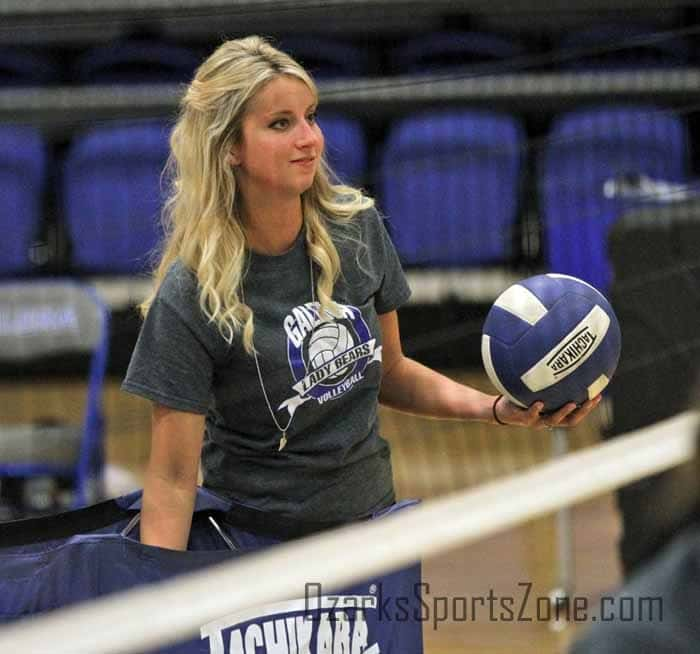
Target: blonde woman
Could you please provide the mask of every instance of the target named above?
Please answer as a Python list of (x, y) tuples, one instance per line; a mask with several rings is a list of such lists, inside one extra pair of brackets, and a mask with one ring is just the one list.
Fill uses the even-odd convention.
[[(141, 537), (143, 543), (184, 550), (190, 530), (200, 456), (205, 487), (234, 501), (243, 526), (281, 538), (293, 537), (370, 515), (394, 503), (389, 446), (378, 434), (377, 402), (402, 410), (435, 417), (545, 426), (537, 404), (526, 410), (459, 384), (403, 356), (396, 310), (411, 295), (398, 259), (372, 201), (353, 188), (333, 183), (324, 158), (324, 139), (316, 119), (318, 93), (312, 78), (292, 59), (256, 36), (224, 43), (199, 68), (182, 101), (181, 112), (171, 136), (171, 194), (165, 212), (169, 228), (155, 279), (155, 293), (143, 305), (145, 319), (123, 387), (153, 401), (152, 450), (144, 486)], [(595, 400), (576, 410), (571, 404), (547, 419), (547, 424), (576, 424), (592, 409)]]

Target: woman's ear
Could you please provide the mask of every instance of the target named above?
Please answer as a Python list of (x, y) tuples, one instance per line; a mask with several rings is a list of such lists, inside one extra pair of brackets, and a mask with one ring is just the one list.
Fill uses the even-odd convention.
[(237, 166), (241, 164), (238, 148), (234, 146), (229, 152), (227, 159), (227, 163), (232, 166)]

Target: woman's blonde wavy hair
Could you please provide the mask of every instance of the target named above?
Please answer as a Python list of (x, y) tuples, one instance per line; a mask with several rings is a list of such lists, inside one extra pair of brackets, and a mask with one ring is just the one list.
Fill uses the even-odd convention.
[[(318, 89), (309, 74), (293, 59), (256, 36), (225, 42), (199, 67), (181, 102), (179, 117), (170, 136), (171, 153), (165, 171), (169, 184), (168, 195), (163, 212), (165, 235), (159, 261), (154, 273), (154, 290), (140, 306), (142, 314), (146, 315), (169, 268), (178, 257), (195, 274), (200, 288), (199, 306), (229, 344), (242, 331), (245, 351), (253, 353), (253, 312), (242, 300), (240, 290), (247, 258), (246, 246), (235, 175), (228, 158), (232, 145), (240, 142), (243, 117), (252, 98), (265, 84), (283, 74), (303, 80), (318, 100)], [(332, 172), (323, 156), (312, 185), (301, 197), (308, 252), (320, 271), (316, 285), (316, 294), (324, 312), (335, 314), (337, 309), (332, 297), (334, 285), (341, 271), (339, 255), (328, 230), (328, 221), (347, 223), (359, 211), (373, 206), (373, 201), (358, 190), (344, 185), (331, 183)]]

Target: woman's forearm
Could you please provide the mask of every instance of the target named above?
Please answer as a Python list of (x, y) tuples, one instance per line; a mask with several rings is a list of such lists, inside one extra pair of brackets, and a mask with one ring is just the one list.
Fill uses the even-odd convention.
[(144, 483), (143, 501), (140, 532), (142, 543), (170, 549), (184, 550), (187, 546), (196, 496), (198, 468), (204, 429), (204, 416), (175, 410), (155, 403), (152, 414), (152, 434), (151, 453)]
[(141, 543), (177, 550), (186, 550), (191, 526), (196, 494), (196, 479), (191, 483), (180, 483), (148, 473), (145, 479), (140, 528)]
[(403, 355), (383, 376), (379, 399), (381, 403), (397, 410), (427, 417), (446, 419), (471, 420), (487, 422), (493, 422), (492, 407), (495, 397), (459, 383)]

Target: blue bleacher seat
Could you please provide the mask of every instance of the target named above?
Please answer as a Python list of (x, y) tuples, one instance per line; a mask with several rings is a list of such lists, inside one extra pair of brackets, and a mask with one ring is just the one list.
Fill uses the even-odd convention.
[(391, 126), (382, 154), (378, 195), (390, 221), (391, 233), (403, 262), (408, 265), (455, 266), (465, 267), (505, 263), (513, 254), (512, 242), (518, 211), (522, 149), (524, 145), (523, 131), (518, 121), (511, 116), (466, 110), (415, 115), (404, 119)]
[(323, 114), (319, 119), (319, 124), (324, 134), (326, 157), (332, 169), (342, 182), (354, 185), (364, 185), (368, 184), (367, 173), (367, 146), (366, 139), (361, 122), (356, 119), (335, 114)]
[(32, 267), (29, 256), (29, 251), (32, 240), (36, 237), (41, 223), (46, 172), (47, 158), (44, 142), (39, 132), (32, 127), (0, 126), (0, 196), (3, 206), (0, 215), (0, 275), (5, 276), (24, 274), (31, 271)]
[(161, 236), (160, 215), (163, 199), (161, 177), (169, 152), (168, 139), (169, 127), (164, 121), (149, 122), (129, 125), (101, 126), (75, 139), (66, 157), (63, 188), (64, 215), (72, 248), (72, 262), (75, 270), (95, 273), (136, 274), (148, 263), (148, 257)]
[(410, 39), (393, 49), (390, 54), (391, 66), (394, 72), (398, 74), (437, 73), (472, 69), (485, 64), (502, 64), (506, 68), (512, 58), (522, 55), (525, 51), (518, 43), (503, 36), (487, 33), (463, 31), (441, 31)]
[[(544, 232), (544, 248), (546, 264), (550, 271), (574, 275), (589, 282), (605, 293), (612, 277), (607, 252), (607, 233), (611, 225), (622, 213), (644, 202), (672, 201), (674, 193), (664, 195), (663, 189), (686, 183), (688, 178), (688, 141), (684, 121), (671, 113), (652, 107), (623, 107), (619, 106), (580, 110), (561, 116), (552, 126), (540, 160), (539, 196)], [(652, 191), (645, 195), (639, 180), (645, 180)], [(654, 193), (653, 188), (662, 189), (661, 193)]]
[(51, 280), (25, 280), (0, 283), (0, 364), (24, 369), (30, 365), (41, 378), (44, 367), (48, 371), (56, 357), (88, 356), (89, 364), (85, 377), (86, 391), (83, 415), (79, 424), (65, 424), (50, 416), (31, 424), (8, 423), (6, 417), (0, 421), (0, 480), (45, 477), (60, 479), (67, 484), (68, 496), (67, 506), (77, 507), (99, 500), (102, 495), (104, 452), (102, 394), (107, 358), (109, 322), (108, 311), (92, 290), (73, 281)]
[(90, 49), (78, 58), (73, 67), (73, 77), (76, 82), (84, 84), (144, 84), (189, 82), (201, 60), (194, 50), (178, 45), (152, 40), (139, 39), (120, 41)]

